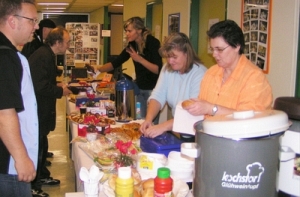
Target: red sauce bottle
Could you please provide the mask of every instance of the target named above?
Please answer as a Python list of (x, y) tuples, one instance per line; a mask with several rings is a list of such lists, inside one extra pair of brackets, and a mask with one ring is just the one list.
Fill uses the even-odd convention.
[(162, 168), (158, 168), (156, 177), (154, 180), (154, 197), (172, 197), (173, 180), (170, 176), (170, 169), (165, 167), (160, 167)]

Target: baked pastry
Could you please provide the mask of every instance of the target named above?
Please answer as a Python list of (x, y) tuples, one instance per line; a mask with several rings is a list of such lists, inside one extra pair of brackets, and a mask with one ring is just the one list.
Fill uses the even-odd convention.
[(142, 197), (153, 197), (154, 195), (154, 179), (152, 178), (150, 178), (148, 179), (144, 181), (143, 180), (142, 186), (143, 188), (142, 193)]
[(181, 104), (183, 109), (185, 109), (189, 106), (193, 104), (195, 101), (191, 100), (186, 100), (181, 103), (183, 104)]
[(124, 124), (120, 127), (116, 128), (111, 128), (109, 132), (112, 133), (122, 133), (127, 135), (130, 139), (130, 140), (134, 141), (138, 140), (141, 136), (142, 134), (140, 130), (140, 124), (138, 123), (126, 123), (128, 124)]

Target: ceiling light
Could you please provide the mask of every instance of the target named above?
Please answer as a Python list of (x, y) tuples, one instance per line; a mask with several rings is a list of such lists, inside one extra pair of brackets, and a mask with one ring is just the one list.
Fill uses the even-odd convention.
[(60, 6), (65, 6), (63, 5), (67, 6), (70, 4), (68, 3), (36, 3), (39, 5), (53, 6), (59, 5)]
[(111, 6), (120, 7), (124, 6), (122, 5), (124, 4), (111, 4)]
[(44, 12), (47, 13), (61, 13), (65, 11), (62, 10), (52, 10), (48, 12)]
[(48, 7), (46, 8), (41, 8), (44, 10), (63, 10), (67, 8), (57, 7), (58, 8), (52, 7), (53, 8)]

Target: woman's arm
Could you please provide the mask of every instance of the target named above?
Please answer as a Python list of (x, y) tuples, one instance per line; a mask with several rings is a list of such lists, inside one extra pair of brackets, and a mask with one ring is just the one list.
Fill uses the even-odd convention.
[(150, 71), (155, 74), (158, 74), (159, 73), (159, 69), (158, 65), (155, 64), (148, 61), (144, 58), (138, 54), (137, 55), (136, 51), (131, 48), (133, 50), (127, 50), (127, 51), (130, 55), (133, 60), (133, 61), (137, 62), (141, 64)]
[[(189, 113), (195, 116), (202, 115), (224, 115), (232, 113), (236, 110), (225, 107), (220, 105), (216, 105), (212, 103), (208, 102), (204, 100), (194, 99), (191, 100), (195, 101), (194, 103), (190, 105), (185, 108)], [(213, 113), (213, 108), (216, 107), (215, 109), (218, 111), (214, 112)]]
[(148, 102), (147, 114), (145, 120), (148, 121), (153, 121), (153, 120), (157, 115), (159, 112), (161, 108), (161, 104), (156, 100), (154, 99), (150, 99), (149, 104)]
[(97, 69), (98, 71), (103, 72), (108, 72), (114, 69), (112, 64), (113, 63), (109, 62), (103, 65), (95, 65), (94, 67), (96, 73)]
[(162, 58), (159, 53), (160, 43), (156, 38), (150, 35), (148, 35), (147, 38), (145, 47), (146, 47), (143, 51), (144, 54), (143, 55), (136, 53), (136, 51), (131, 48), (131, 50), (127, 50), (133, 60), (139, 63), (151, 72), (158, 75), (162, 67)]
[(156, 116), (159, 112), (161, 107), (160, 103), (154, 99), (151, 99), (148, 106), (147, 113), (145, 120), (142, 124), (141, 127), (141, 132), (147, 137), (153, 138), (162, 134), (167, 131), (171, 131), (173, 126), (173, 119), (168, 120), (160, 124), (156, 125), (152, 125), (152, 121)]

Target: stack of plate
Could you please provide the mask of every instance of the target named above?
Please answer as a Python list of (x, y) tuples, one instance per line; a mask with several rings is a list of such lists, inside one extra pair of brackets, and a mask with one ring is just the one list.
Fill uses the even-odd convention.
[(179, 152), (175, 151), (171, 151), (168, 156), (167, 166), (171, 171), (171, 177), (180, 179), (186, 182), (191, 182), (193, 181), (194, 167), (195, 163), (193, 158), (183, 155)]

